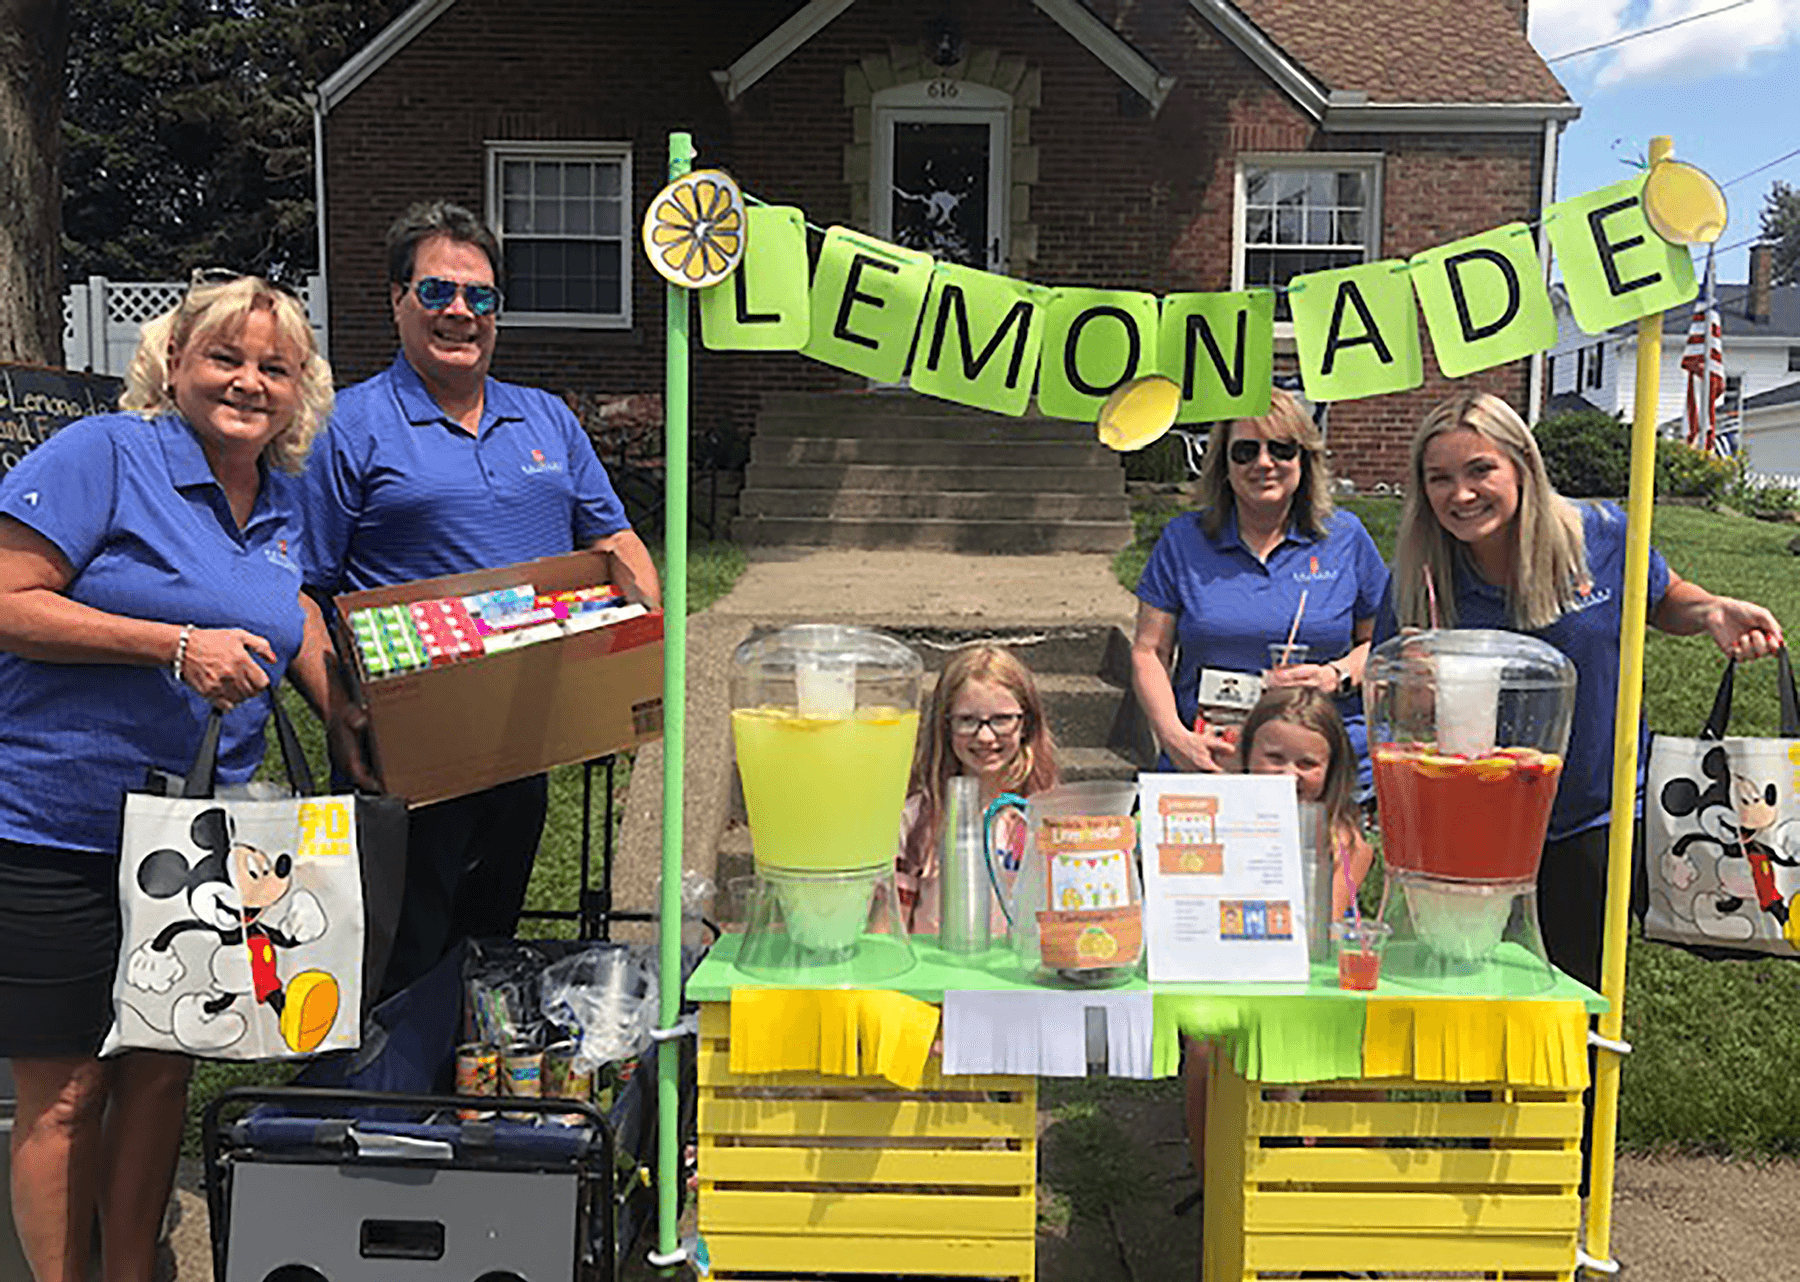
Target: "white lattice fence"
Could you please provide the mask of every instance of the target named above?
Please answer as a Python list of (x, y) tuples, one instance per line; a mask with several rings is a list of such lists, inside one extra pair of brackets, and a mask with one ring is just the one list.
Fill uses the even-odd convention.
[[(142, 324), (176, 306), (186, 288), (186, 282), (122, 282), (94, 276), (85, 283), (71, 286), (64, 296), (64, 366), (123, 376), (137, 345)], [(315, 273), (297, 293), (305, 306), (321, 350), (328, 353), (323, 301), (323, 279)]]

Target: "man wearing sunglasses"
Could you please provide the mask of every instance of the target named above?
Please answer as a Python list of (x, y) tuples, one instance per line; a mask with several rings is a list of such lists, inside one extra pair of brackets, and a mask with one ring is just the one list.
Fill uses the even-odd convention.
[[(560, 398), (489, 377), (502, 301), (499, 246), (492, 232), (467, 209), (440, 200), (414, 206), (391, 227), (387, 241), (389, 296), (401, 350), (389, 369), (339, 394), (331, 425), (316, 442), (302, 486), (305, 505), (304, 563), (308, 585), (333, 594), (488, 568), (589, 548), (606, 554), (608, 579), (630, 597), (654, 605), (660, 600), (657, 573), (581, 426)], [(510, 936), (516, 924), (547, 811), (547, 781), (540, 775), (411, 811), (406, 896), (384, 991), (396, 991), (427, 971), (460, 937)], [(375, 787), (360, 750), (360, 714), (352, 710), (332, 732), (334, 763), (360, 786)]]

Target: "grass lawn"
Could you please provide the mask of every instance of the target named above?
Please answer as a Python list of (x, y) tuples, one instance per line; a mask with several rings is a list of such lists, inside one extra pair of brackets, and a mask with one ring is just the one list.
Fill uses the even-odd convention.
[[(1800, 1155), (1800, 1093), (1788, 1088), (1794, 1068), (1800, 1061), (1800, 965), (1784, 960), (1706, 962), (1679, 950), (1633, 938), (1629, 945), (1625, 1038), (1636, 1049), (1625, 1061), (1620, 1114), (1620, 1144), (1633, 1151), (1676, 1149), (1754, 1155)], [(1789, 625), (1800, 625), (1800, 562), (1785, 549), (1795, 527), (1684, 507), (1658, 505), (1653, 520), (1653, 540), (1675, 571), (1716, 591), (1760, 602)], [(1693, 736), (1710, 708), (1723, 666), (1717, 648), (1707, 639), (1671, 637), (1652, 631), (1646, 647), (1646, 717), (1653, 730)], [(1762, 662), (1739, 677), (1732, 731), (1744, 735), (1774, 735), (1778, 729), (1772, 664)], [(1119, 580), (1132, 588), (1160, 528), (1181, 508), (1174, 500), (1157, 500), (1136, 512), (1137, 540), (1114, 560)], [(1362, 519), (1385, 556), (1391, 556), (1400, 500), (1363, 498), (1344, 503)]]

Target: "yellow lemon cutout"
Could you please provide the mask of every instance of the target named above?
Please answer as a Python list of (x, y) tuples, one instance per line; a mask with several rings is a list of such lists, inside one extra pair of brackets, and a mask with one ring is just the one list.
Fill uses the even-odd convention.
[(1180, 387), (1175, 381), (1161, 375), (1149, 375), (1129, 381), (1115, 390), (1103, 405), (1097, 423), (1098, 440), (1115, 451), (1126, 452), (1142, 449), (1163, 436), (1174, 423), (1180, 404)]
[(741, 191), (730, 175), (718, 170), (699, 170), (672, 181), (652, 200), (643, 220), (642, 236), (645, 253), (658, 273), (675, 285), (696, 289), (711, 286), (727, 278), (741, 263), (745, 242), (745, 207)]
[(1696, 166), (1665, 159), (1652, 167), (1643, 192), (1643, 204), (1646, 216), (1652, 227), (1666, 242), (1679, 245), (1716, 242), (1724, 232), (1727, 222), (1727, 206), (1722, 190), (1712, 178)]

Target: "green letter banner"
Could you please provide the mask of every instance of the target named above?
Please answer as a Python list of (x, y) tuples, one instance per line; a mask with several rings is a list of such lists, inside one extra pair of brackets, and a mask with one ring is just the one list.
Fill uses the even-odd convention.
[(1517, 222), (1416, 254), (1411, 260), (1412, 278), (1441, 373), (1453, 379), (1553, 347), (1559, 335), (1532, 232)]
[(1592, 335), (1690, 301), (1699, 292), (1688, 248), (1663, 241), (1650, 226), (1641, 203), (1647, 175), (1641, 176), (1550, 206), (1543, 219), (1562, 273), (1574, 319), (1582, 330)]
[(929, 255), (895, 246), (836, 225), (828, 230), (813, 278), (811, 292), (812, 326), (803, 354), (839, 368), (885, 383), (897, 383), (903, 378), (917, 322), (931, 280), (933, 260)]
[(1109, 393), (1141, 374), (1157, 372), (1158, 298), (1146, 293), (1073, 288), (1056, 290), (1049, 305), (1039, 374), (1038, 407), (1048, 417), (1094, 421)]
[(745, 254), (737, 270), (722, 283), (699, 291), (704, 346), (714, 350), (800, 350), (808, 340), (811, 315), (808, 296), (808, 268), (803, 211), (796, 207), (752, 206), (747, 211)]
[(1162, 299), (1158, 370), (1177, 382), (1182, 393), (1176, 423), (1204, 422), (1258, 416), (1268, 411), (1272, 384), (1274, 292), (1266, 288), (1234, 293), (1185, 293), (1168, 295)]
[(1022, 415), (1028, 408), (1042, 341), (1045, 309), (1053, 290), (947, 262), (936, 263), (910, 378), (911, 387), (920, 393), (1012, 416)]
[(1290, 282), (1290, 301), (1303, 387), (1313, 401), (1337, 401), (1407, 390), (1422, 384), (1423, 372), (1413, 291), (1406, 278), (1406, 265), (1398, 260), (1383, 261), (1296, 276)]

